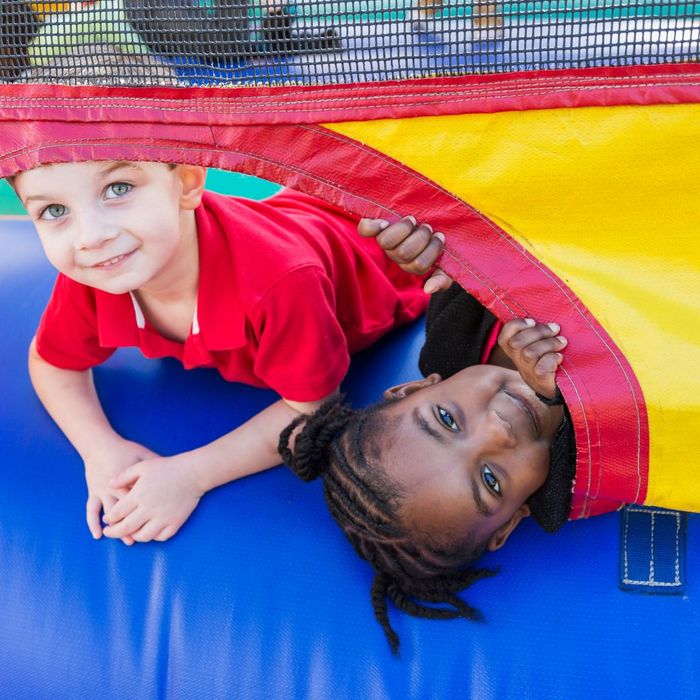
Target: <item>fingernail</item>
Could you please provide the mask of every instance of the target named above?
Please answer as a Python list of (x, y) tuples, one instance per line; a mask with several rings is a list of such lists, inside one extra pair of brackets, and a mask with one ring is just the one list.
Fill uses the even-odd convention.
[(434, 280), (430, 279), (424, 284), (423, 291), (427, 294), (431, 294), (436, 291), (438, 287), (437, 283)]
[(377, 225), (379, 226), (380, 230), (384, 230), (385, 229), (389, 226), (389, 222), (385, 220), (377, 220)]
[(436, 232), (435, 234), (434, 232), (434, 237), (437, 238), (444, 243), (446, 239), (445, 240), (445, 235), (441, 232)]
[(536, 325), (536, 323), (534, 319), (530, 318), (525, 318), (524, 321), (527, 326), (531, 327), (535, 325)]
[(561, 336), (557, 336), (557, 340), (564, 346), (568, 344), (568, 340), (565, 337)]
[(417, 225), (417, 221), (415, 217), (410, 215), (408, 216), (407, 216), (404, 218), (408, 220), (415, 226)]
[(555, 323), (548, 323), (547, 325), (550, 329), (552, 332), (557, 333), (559, 332), (560, 328), (559, 324)]
[(431, 225), (427, 223), (423, 223), (422, 226), (426, 228), (431, 234), (433, 233), (433, 229)]

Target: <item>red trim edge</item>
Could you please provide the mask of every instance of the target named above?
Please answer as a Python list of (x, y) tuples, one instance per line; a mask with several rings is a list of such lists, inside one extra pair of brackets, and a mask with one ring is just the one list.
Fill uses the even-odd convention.
[(7, 84), (0, 86), (0, 121), (39, 120), (129, 122), (219, 125), (308, 124), (468, 113), (573, 107), (695, 102), (700, 84), (700, 63), (672, 64), (541, 71), (323, 86), (167, 88), (163, 87), (121, 88)]

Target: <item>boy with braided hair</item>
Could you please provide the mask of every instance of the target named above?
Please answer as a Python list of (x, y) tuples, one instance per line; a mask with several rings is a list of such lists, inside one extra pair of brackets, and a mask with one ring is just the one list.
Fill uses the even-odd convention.
[[(280, 435), (280, 456), (305, 481), (321, 476), (329, 509), (361, 557), (376, 569), (371, 594), (375, 615), (395, 653), (400, 640), (388, 621), (387, 597), (408, 614), (437, 619), (463, 617), (477, 621), (481, 614), (456, 595), (459, 591), (493, 572), (472, 567), (483, 551), (501, 548), (522, 518), (532, 514), (544, 529), (553, 533), (568, 518), (575, 465), (575, 447), (571, 423), (554, 378), (567, 342), (556, 323), (540, 324), (531, 319), (516, 319), (501, 326), (493, 316), (456, 284), (432, 297), (428, 314), (426, 343), (419, 362), (425, 378), (385, 390), (383, 403), (355, 412), (336, 396), (312, 416), (300, 416)], [(381, 222), (364, 220), (359, 228), (365, 235), (375, 236), (393, 259), (399, 247), (421, 249), (410, 226), (400, 223), (383, 231)], [(444, 276), (432, 281), (443, 290), (449, 284)], [(418, 601), (447, 605), (433, 607)]]

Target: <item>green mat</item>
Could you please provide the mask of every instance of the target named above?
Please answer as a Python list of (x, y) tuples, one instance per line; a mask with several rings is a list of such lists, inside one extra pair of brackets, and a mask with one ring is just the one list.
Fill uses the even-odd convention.
[[(209, 169), (206, 185), (208, 189), (218, 192), (246, 197), (252, 199), (262, 199), (270, 196), (280, 189), (279, 185), (254, 177), (226, 171)], [(5, 180), (0, 180), (0, 216), (26, 216), (26, 212), (12, 189)]]

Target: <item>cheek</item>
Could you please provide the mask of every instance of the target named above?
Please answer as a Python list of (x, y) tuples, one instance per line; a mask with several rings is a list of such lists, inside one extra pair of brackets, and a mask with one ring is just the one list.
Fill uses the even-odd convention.
[(543, 484), (548, 474), (550, 461), (550, 454), (548, 446), (538, 445), (529, 450), (522, 455), (522, 459), (517, 471), (517, 482), (516, 486), (525, 499), (527, 498)]
[(46, 237), (40, 236), (40, 241), (45, 254), (50, 263), (56, 268), (62, 271), (66, 268), (72, 266), (73, 257), (71, 247), (56, 237)]
[(147, 245), (155, 246), (165, 254), (170, 254), (177, 248), (179, 239), (178, 233), (179, 229), (179, 221), (174, 217), (152, 217), (142, 219), (143, 222), (140, 227), (139, 236), (142, 242)]
[(450, 538), (460, 537), (465, 532), (471, 531), (475, 524), (476, 514), (474, 503), (470, 491), (463, 482), (447, 478), (422, 484), (406, 494), (402, 509), (405, 522), (412, 530), (425, 533), (438, 540), (449, 535)]

